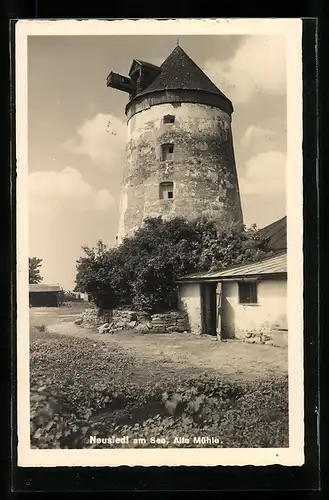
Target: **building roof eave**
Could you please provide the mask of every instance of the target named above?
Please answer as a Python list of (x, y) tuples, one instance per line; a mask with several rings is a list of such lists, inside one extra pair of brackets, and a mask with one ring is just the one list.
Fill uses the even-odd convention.
[(208, 277), (210, 278), (205, 277), (185, 278), (178, 279), (174, 282), (177, 284), (200, 283), (220, 282), (231, 281), (254, 281), (280, 279), (287, 279), (287, 272), (279, 272), (275, 273), (248, 275), (234, 275), (228, 276)]

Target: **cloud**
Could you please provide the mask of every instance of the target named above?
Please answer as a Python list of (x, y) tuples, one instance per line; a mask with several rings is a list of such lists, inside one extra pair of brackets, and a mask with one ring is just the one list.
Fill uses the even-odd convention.
[(274, 135), (273, 131), (269, 129), (258, 127), (252, 125), (247, 128), (247, 129), (244, 135), (241, 140), (241, 145), (244, 146), (248, 146), (254, 142), (255, 141), (257, 141), (272, 140), (272, 136)]
[(253, 35), (246, 38), (245, 42), (240, 47), (231, 59), (227, 61), (209, 60), (204, 64), (204, 71), (212, 80), (228, 97), (232, 99), (233, 103), (246, 102), (253, 98), (259, 92), (263, 92), (278, 95), (284, 95), (286, 91), (286, 79), (285, 38), (282, 36), (267, 36)]
[(246, 169), (244, 174), (239, 181), (240, 189), (242, 196), (247, 195), (259, 195), (269, 197), (282, 196), (286, 190), (286, 181), (285, 177), (286, 167), (286, 155), (279, 151), (271, 150), (273, 151), (264, 152), (250, 158), (246, 163)]
[(76, 169), (67, 167), (59, 171), (36, 171), (29, 174), (29, 249), (30, 255), (35, 255), (43, 259), (42, 274), (45, 283), (58, 283), (66, 289), (73, 289), (76, 272), (76, 261), (82, 253), (82, 245), (95, 245), (98, 239), (102, 239), (106, 244), (113, 245), (117, 216), (117, 207), (113, 198), (106, 189), (97, 190), (88, 184)]
[(277, 135), (276, 131), (266, 128), (259, 127), (251, 125), (247, 129), (240, 142), (240, 144), (244, 149), (248, 150), (249, 154), (255, 155), (261, 152), (266, 151), (271, 151), (276, 150), (278, 146), (277, 139), (276, 135)]
[(82, 123), (78, 128), (75, 137), (69, 139), (63, 144), (63, 148), (67, 151), (73, 154), (86, 155), (96, 164), (107, 170), (113, 170), (121, 167), (125, 157), (126, 131), (126, 126), (123, 121), (109, 114), (104, 114), (98, 113), (95, 117)]
[(87, 211), (104, 211), (115, 205), (115, 201), (111, 194), (106, 190), (95, 190), (86, 182), (82, 178), (81, 174), (75, 169), (67, 167), (60, 171), (38, 171), (32, 172), (29, 176), (29, 208), (31, 213), (37, 215), (47, 216), (53, 219), (66, 212)]

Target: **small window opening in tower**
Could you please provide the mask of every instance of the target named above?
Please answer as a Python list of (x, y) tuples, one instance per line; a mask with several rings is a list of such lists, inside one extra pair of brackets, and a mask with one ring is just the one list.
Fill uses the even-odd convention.
[(161, 182), (159, 188), (159, 195), (160, 199), (168, 200), (172, 200), (174, 196), (174, 187), (173, 182)]
[(164, 161), (172, 161), (173, 159), (174, 145), (172, 144), (163, 144), (161, 147), (161, 160)]
[(163, 119), (163, 123), (166, 124), (170, 124), (175, 122), (175, 116), (173, 115), (165, 115)]

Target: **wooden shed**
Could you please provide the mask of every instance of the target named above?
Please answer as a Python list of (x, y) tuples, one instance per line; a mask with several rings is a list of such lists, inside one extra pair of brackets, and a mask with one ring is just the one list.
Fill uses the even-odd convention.
[(57, 285), (35, 284), (29, 284), (29, 301), (30, 307), (59, 307), (60, 303), (61, 288)]

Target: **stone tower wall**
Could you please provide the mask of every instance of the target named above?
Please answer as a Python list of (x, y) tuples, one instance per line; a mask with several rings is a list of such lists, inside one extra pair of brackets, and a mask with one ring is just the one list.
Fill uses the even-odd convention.
[[(140, 227), (146, 217), (162, 216), (167, 217), (181, 216), (191, 219), (201, 215), (209, 216), (221, 222), (242, 221), (242, 213), (234, 155), (230, 115), (215, 107), (203, 104), (202, 103), (164, 103), (150, 107), (134, 114), (128, 120), (128, 139), (121, 195), (118, 239), (119, 243), (124, 235)], [(174, 195), (172, 200), (159, 198), (159, 186), (160, 182), (174, 182)], [(161, 144), (174, 144), (173, 161), (161, 161)], [(167, 115), (175, 115), (174, 123), (164, 124), (162, 119)]]

